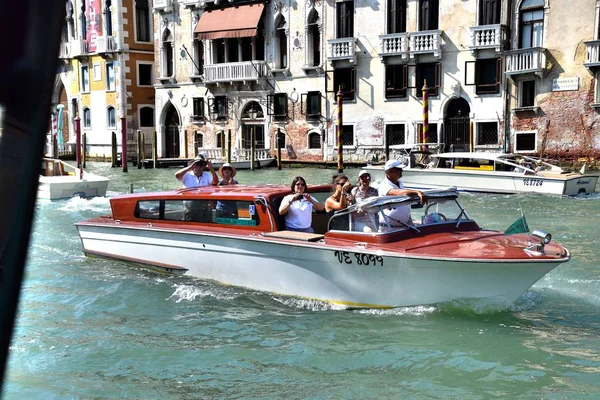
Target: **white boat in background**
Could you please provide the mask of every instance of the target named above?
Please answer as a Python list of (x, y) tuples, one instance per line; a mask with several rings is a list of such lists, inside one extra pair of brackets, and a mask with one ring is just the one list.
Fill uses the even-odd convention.
[[(186, 275), (277, 294), (331, 302), (350, 308), (398, 307), (440, 303), (460, 299), (485, 299), (487, 304), (506, 308), (535, 283), (554, 268), (570, 259), (570, 251), (551, 240), (550, 234), (539, 231), (526, 235), (527, 228), (502, 233), (481, 228), (459, 204), (455, 189), (427, 191), (428, 201), (424, 206), (417, 197), (398, 196), (374, 197), (336, 213), (331, 219), (324, 213), (313, 212), (312, 223), (315, 234), (285, 230), (284, 220), (278, 211), (283, 198), (291, 192), (288, 186), (225, 185), (185, 189), (167, 192), (141, 193), (113, 196), (110, 200), (112, 215), (96, 217), (76, 224), (85, 254), (116, 259), (163, 273)], [(332, 193), (329, 184), (307, 188), (307, 192), (322, 201)], [(410, 221), (404, 222), (392, 218), (388, 211), (399, 207), (410, 208)], [(236, 211), (223, 215), (216, 204), (222, 204)]]
[(83, 171), (59, 159), (43, 158), (42, 163), (38, 186), (37, 197), (39, 199), (53, 200), (78, 196), (87, 198), (106, 195), (109, 179), (104, 177)]
[[(264, 158), (262, 159), (255, 159), (254, 164), (254, 168), (257, 169), (267, 167), (274, 163), (276, 159), (274, 158)], [(240, 161), (233, 161), (233, 160), (229, 163), (237, 170), (250, 169), (251, 162), (250, 160)], [(213, 160), (212, 163), (214, 168), (217, 169), (227, 161), (221, 160)]]
[[(518, 193), (536, 193), (575, 196), (594, 192), (598, 181), (598, 175), (571, 172), (540, 158), (517, 154), (507, 153), (475, 152), (457, 152), (430, 154), (425, 150), (431, 144), (423, 143), (405, 147), (405, 155), (399, 158), (408, 165), (403, 171), (402, 182), (407, 188), (424, 189), (440, 188), (454, 186), (460, 191), (513, 194)], [(384, 175), (383, 166), (367, 166), (366, 168), (373, 175), (374, 181), (383, 179)]]

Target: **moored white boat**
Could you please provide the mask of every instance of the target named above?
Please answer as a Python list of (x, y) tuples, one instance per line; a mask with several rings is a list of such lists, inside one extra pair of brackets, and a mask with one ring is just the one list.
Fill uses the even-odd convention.
[[(468, 152), (454, 152), (427, 155), (424, 163), (416, 163), (414, 157), (405, 157), (403, 161), (408, 165), (403, 171), (402, 182), (406, 187), (420, 189), (440, 188), (449, 186), (453, 186), (462, 191), (497, 193), (537, 193), (574, 196), (581, 194), (594, 193), (598, 180), (598, 175), (570, 172), (539, 158), (516, 154), (500, 153)], [(384, 175), (383, 166), (369, 166), (365, 168), (373, 175), (375, 181), (383, 179)], [(414, 147), (426, 147), (425, 143)]]
[[(85, 254), (115, 258), (167, 273), (178, 273), (268, 292), (332, 302), (349, 307), (392, 307), (439, 303), (459, 299), (487, 299), (502, 307), (508, 306), (533, 284), (556, 266), (571, 259), (569, 252), (543, 234), (529, 235), (504, 235), (500, 232), (481, 229), (459, 204), (455, 190), (430, 191), (428, 205), (419, 205), (418, 200), (406, 197), (375, 198), (335, 215), (329, 223), (332, 229), (327, 229), (325, 214), (314, 213), (313, 218), (314, 234), (285, 231), (277, 211), (279, 202), (290, 190), (283, 187), (257, 187), (236, 185), (183, 190), (160, 193), (140, 193), (111, 197), (112, 215), (76, 223)], [(411, 207), (414, 224), (395, 227), (387, 219), (380, 224), (382, 232), (377, 230), (378, 212), (393, 207)], [(217, 202), (234, 201), (238, 209), (238, 218), (221, 218), (213, 205)], [(371, 217), (374, 232), (354, 232), (356, 218)], [(328, 186), (308, 188), (315, 197), (330, 195)], [(202, 211), (197, 222), (189, 213), (191, 208)]]
[[(254, 169), (258, 169), (270, 166), (275, 162), (276, 158), (263, 158), (259, 159), (255, 159), (254, 164)], [(250, 159), (243, 161), (233, 161), (228, 164), (232, 165), (237, 170), (250, 169), (251, 163)], [(227, 161), (220, 160), (212, 160), (213, 168), (217, 169)]]
[(42, 161), (42, 167), (39, 178), (37, 196), (38, 199), (54, 200), (65, 198), (70, 198), (75, 196), (84, 197), (106, 196), (109, 179), (104, 177), (86, 172), (81, 173), (80, 169), (73, 166), (61, 160), (44, 158)]

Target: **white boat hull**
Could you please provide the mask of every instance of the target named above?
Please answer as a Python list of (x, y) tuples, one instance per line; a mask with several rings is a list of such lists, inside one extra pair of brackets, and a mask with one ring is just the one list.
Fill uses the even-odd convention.
[(51, 176), (53, 177), (40, 176), (38, 185), (37, 198), (39, 199), (54, 200), (66, 198), (70, 198), (76, 196), (90, 198), (88, 197), (106, 196), (109, 179), (99, 176), (88, 174), (84, 174), (84, 178), (80, 180), (77, 176)]
[[(402, 181), (405, 187), (419, 189), (434, 189), (455, 186), (459, 191), (497, 193), (538, 193), (574, 196), (580, 193), (593, 193), (598, 180), (598, 176), (593, 176), (574, 174), (567, 174), (555, 177), (526, 175), (510, 172), (498, 172), (463, 170), (458, 170), (443, 168), (420, 169), (416, 168), (410, 168), (403, 171)], [(373, 176), (374, 180), (381, 181), (385, 175), (382, 167), (373, 166), (366, 167)]]
[[(267, 159), (256, 159), (254, 162), (254, 168), (257, 169), (267, 167), (271, 165), (275, 160), (275, 158), (269, 158)], [(250, 169), (251, 163), (249, 159), (245, 161), (232, 161), (230, 164), (235, 168), (239, 170)], [(212, 163), (214, 168), (219, 168), (225, 162), (213, 161)]]
[(170, 230), (99, 225), (77, 224), (85, 253), (124, 260), (166, 272), (177, 272), (192, 276), (262, 291), (332, 302), (351, 307), (396, 307), (439, 303), (461, 298), (468, 299), (487, 299), (500, 307), (507, 307), (544, 275), (565, 260), (561, 259), (555, 261), (465, 260), (434, 258), (421, 258), (389, 253), (368, 251), (361, 247), (337, 249), (324, 243), (295, 243), (283, 242), (261, 236), (239, 236)]

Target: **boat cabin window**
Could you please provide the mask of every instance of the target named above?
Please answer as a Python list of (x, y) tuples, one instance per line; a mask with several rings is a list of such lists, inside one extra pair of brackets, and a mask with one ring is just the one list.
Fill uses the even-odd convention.
[(135, 213), (135, 218), (174, 221), (183, 221), (209, 223), (227, 225), (258, 226), (260, 222), (254, 203), (249, 201), (219, 200), (220, 201), (204, 200), (148, 200), (144, 201), (139, 201), (136, 206)]
[(329, 223), (329, 229), (370, 233), (375, 232), (385, 232), (396, 229), (412, 229), (430, 225), (447, 224), (455, 224), (471, 220), (460, 204), (452, 197), (430, 198), (427, 204), (423, 205), (418, 203), (418, 199), (408, 199), (399, 195), (395, 201), (385, 197), (379, 197), (362, 204), (334, 214)]

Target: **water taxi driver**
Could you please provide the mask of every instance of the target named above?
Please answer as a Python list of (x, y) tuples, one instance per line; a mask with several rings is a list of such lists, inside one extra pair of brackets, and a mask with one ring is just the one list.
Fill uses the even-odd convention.
[[(388, 160), (385, 165), (385, 177), (380, 184), (378, 188), (378, 196), (384, 196), (388, 195), (397, 196), (418, 196), (420, 200), (424, 205), (428, 200), (425, 194), (418, 190), (405, 189), (401, 181), (403, 169), (407, 166), (398, 160)], [(386, 216), (389, 221), (391, 228), (398, 228), (408, 225), (413, 225), (409, 206), (398, 206), (383, 210), (382, 215), (380, 214), (379, 220), (380, 226), (379, 230), (383, 231), (387, 230), (387, 225)]]

